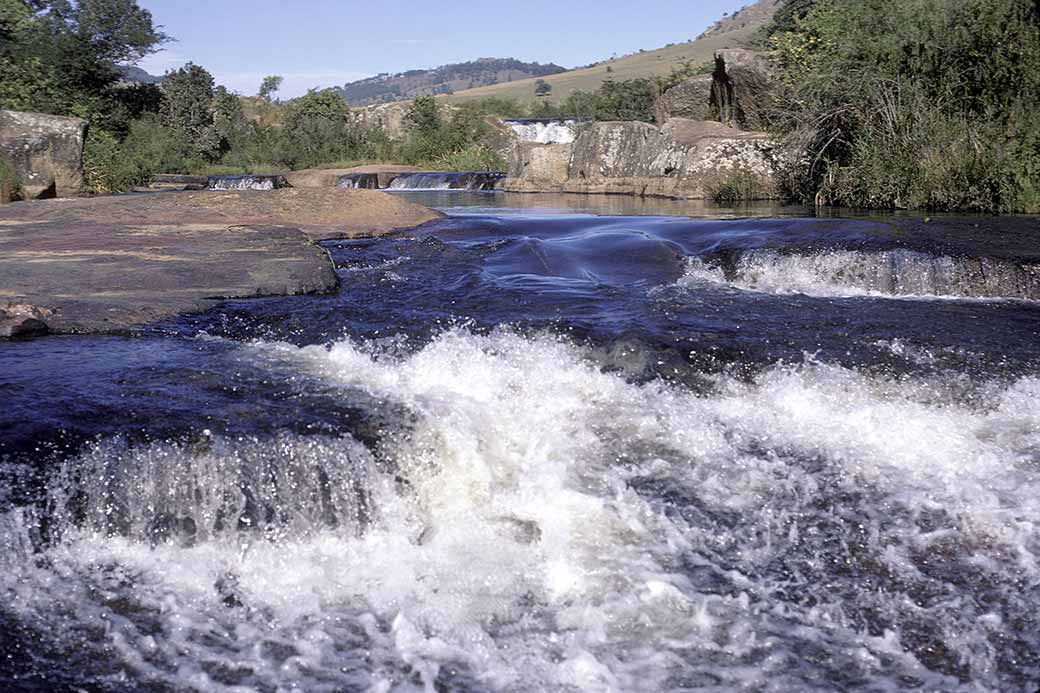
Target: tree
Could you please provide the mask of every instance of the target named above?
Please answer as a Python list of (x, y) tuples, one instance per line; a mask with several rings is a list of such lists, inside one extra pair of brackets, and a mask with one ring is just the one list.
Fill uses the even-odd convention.
[(151, 15), (133, 0), (80, 0), (74, 3), (69, 0), (0, 0), (0, 107), (86, 117), (108, 128), (125, 131), (131, 110), (121, 104), (126, 92), (117, 86), (122, 78), (116, 66), (135, 62), (156, 49), (169, 38), (153, 25)]
[(282, 76), (276, 75), (271, 75), (263, 78), (258, 94), (259, 98), (269, 103), (273, 101), (273, 95), (278, 92), (284, 80)]
[(160, 122), (180, 134), (191, 144), (196, 154), (207, 159), (214, 159), (220, 151), (220, 138), (214, 126), (213, 102), (214, 96), (214, 81), (212, 75), (202, 67), (189, 62), (183, 67), (175, 71), (168, 72), (163, 83), (163, 100), (160, 110)]
[(281, 157), (285, 164), (293, 166), (307, 166), (330, 162), (349, 157), (356, 152), (361, 143), (359, 133), (352, 120), (349, 105), (338, 90), (330, 88), (322, 90), (311, 90), (305, 95), (289, 102), (285, 110), (283, 124), (283, 149)]
[(543, 79), (538, 79), (535, 84), (534, 91), (536, 97), (545, 97), (551, 94), (552, 90), (552, 85), (547, 82)]
[(427, 96), (414, 99), (410, 108), (405, 116), (405, 120), (410, 130), (423, 134), (431, 134), (437, 132), (441, 126), (441, 121), (439, 109), (436, 100), (432, 97)]

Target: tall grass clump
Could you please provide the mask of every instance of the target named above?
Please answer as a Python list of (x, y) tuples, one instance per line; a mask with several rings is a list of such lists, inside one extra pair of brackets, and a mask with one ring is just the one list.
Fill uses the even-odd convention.
[(786, 182), (789, 193), (801, 201), (860, 207), (911, 208), (997, 212), (1040, 212), (1040, 5), (1030, 0), (788, 0), (769, 40), (779, 60), (781, 89), (772, 119), (791, 152)]

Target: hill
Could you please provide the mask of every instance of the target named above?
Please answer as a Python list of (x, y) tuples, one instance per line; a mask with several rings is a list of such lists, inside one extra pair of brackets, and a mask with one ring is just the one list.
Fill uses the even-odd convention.
[(165, 80), (163, 76), (152, 75), (143, 69), (136, 66), (126, 65), (128, 66), (118, 66), (117, 69), (126, 81), (139, 84), (158, 84)]
[(352, 106), (365, 106), (411, 99), (421, 96), (449, 94), (453, 92), (529, 78), (537, 78), (564, 72), (565, 68), (553, 64), (525, 63), (515, 59), (482, 58), (474, 61), (448, 65), (426, 70), (412, 70), (397, 74), (382, 74), (347, 84), (339, 90)]
[[(562, 100), (575, 91), (594, 91), (607, 79), (624, 80), (668, 75), (681, 61), (688, 60), (698, 65), (712, 61), (715, 50), (743, 46), (751, 39), (772, 19), (780, 0), (760, 0), (755, 3), (717, 22), (694, 41), (673, 44), (656, 50), (645, 51), (597, 63), (590, 66), (542, 77), (553, 89), (545, 99), (551, 101)], [(525, 79), (464, 90), (457, 90), (452, 94), (441, 97), (447, 103), (456, 103), (493, 97), (511, 99), (521, 102), (530, 102), (536, 99), (534, 92), (536, 78)]]

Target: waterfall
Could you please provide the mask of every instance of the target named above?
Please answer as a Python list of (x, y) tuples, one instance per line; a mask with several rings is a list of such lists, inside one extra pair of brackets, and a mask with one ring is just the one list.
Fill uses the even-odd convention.
[(355, 173), (339, 176), (337, 183), (337, 187), (351, 189), (380, 189), (378, 174), (372, 173)]
[(390, 190), (454, 190), (487, 191), (494, 190), (496, 183), (506, 175), (501, 172), (487, 172), (428, 172), (403, 174), (395, 178), (390, 185)]
[(208, 182), (208, 190), (270, 190), (291, 187), (285, 178), (280, 175), (243, 175), (239, 176), (210, 176)]
[(576, 136), (574, 130), (577, 121), (573, 119), (563, 120), (517, 119), (505, 121), (521, 141), (548, 144), (568, 144), (574, 142)]

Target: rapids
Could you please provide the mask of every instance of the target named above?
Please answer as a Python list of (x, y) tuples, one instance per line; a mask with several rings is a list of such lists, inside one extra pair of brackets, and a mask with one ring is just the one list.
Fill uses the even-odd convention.
[(1040, 261), (1040, 237), (1025, 232), (917, 235), (868, 220), (794, 218), (718, 220), (495, 210), (484, 194), (476, 207), (451, 206), (449, 218), (389, 238), (327, 243), (342, 283), (336, 295), (240, 301), (123, 336), (51, 338), (0, 346), (0, 613), (0, 688), (7, 690), (390, 691), (1035, 690), (1040, 680)]

